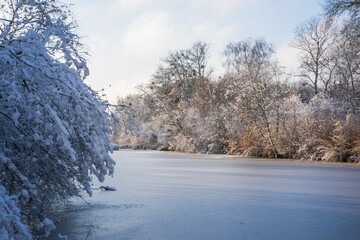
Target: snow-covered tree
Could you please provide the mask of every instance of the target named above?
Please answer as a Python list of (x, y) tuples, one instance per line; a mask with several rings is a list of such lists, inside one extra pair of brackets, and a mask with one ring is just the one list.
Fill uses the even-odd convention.
[(150, 114), (154, 117), (154, 121), (164, 120), (166, 122), (159, 123), (162, 129), (160, 132), (167, 133), (163, 135), (170, 136), (176, 134), (184, 130), (183, 122), (186, 117), (190, 104), (192, 98), (196, 90), (197, 86), (200, 82), (211, 74), (211, 69), (207, 67), (208, 57), (208, 44), (196, 41), (191, 48), (174, 51), (172, 51), (162, 60), (153, 77), (149, 83), (138, 88), (141, 92), (144, 100), (144, 109), (148, 109)]
[[(148, 84), (138, 87), (143, 92), (136, 98), (143, 99), (139, 105), (147, 114), (141, 123), (145, 132), (140, 141), (170, 146), (170, 150), (190, 152), (215, 153), (236, 153), (267, 157), (280, 157), (301, 158), (317, 160), (359, 161), (360, 149), (359, 131), (360, 93), (360, 47), (359, 0), (324, 0), (327, 17), (321, 16), (313, 18), (298, 27), (291, 45), (299, 50), (300, 65), (296, 77), (292, 74), (285, 74), (275, 59), (273, 47), (263, 40), (247, 40), (228, 44), (224, 52), (226, 73), (215, 80), (207, 69), (207, 45), (198, 42), (187, 50), (173, 51), (164, 59)], [(342, 18), (335, 17), (342, 14)]]
[[(66, 201), (69, 197), (78, 196), (83, 188), (90, 196), (92, 175), (103, 181), (106, 174), (112, 174), (115, 163), (110, 156), (111, 146), (109, 142), (111, 117), (107, 111), (108, 103), (100, 98), (97, 93), (84, 83), (84, 79), (88, 74), (83, 48), (75, 31), (76, 24), (72, 19), (67, 7), (54, 0), (49, 1), (41, 0), (5, 0), (1, 2), (0, 21), (0, 172), (0, 229), (1, 239), (30, 239), (29, 229), (48, 230), (53, 229), (52, 222), (46, 216), (50, 205), (62, 201)], [(30, 228), (24, 226), (29, 224)]]
[(272, 130), (274, 123), (277, 106), (283, 95), (282, 88), (276, 81), (281, 77), (281, 73), (277, 64), (272, 57), (273, 51), (272, 47), (263, 40), (252, 41), (248, 40), (230, 44), (226, 47), (225, 54), (227, 58), (226, 65), (228, 68), (228, 78), (230, 78), (230, 83), (227, 94), (232, 101), (229, 103), (234, 119), (238, 119), (237, 127), (248, 127), (251, 125), (267, 143), (270, 154), (277, 156), (278, 152), (275, 143), (274, 134)]

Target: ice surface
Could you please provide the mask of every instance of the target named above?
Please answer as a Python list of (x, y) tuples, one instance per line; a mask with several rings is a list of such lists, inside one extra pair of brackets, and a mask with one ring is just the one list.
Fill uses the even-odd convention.
[[(67, 208), (61, 217), (62, 221), (58, 223), (54, 236), (59, 232), (71, 239), (151, 239), (155, 240), (186, 239), (294, 239), (358, 239), (360, 235), (360, 168), (348, 168), (307, 165), (299, 165), (295, 163), (281, 163), (277, 161), (228, 157), (219, 155), (191, 155), (168, 152), (144, 151), (123, 151), (114, 152), (113, 157), (116, 162), (114, 178), (109, 178), (103, 183), (95, 183), (92, 199), (87, 198), (92, 204), (75, 203)], [(98, 187), (105, 184), (114, 187), (118, 191), (99, 191)]]

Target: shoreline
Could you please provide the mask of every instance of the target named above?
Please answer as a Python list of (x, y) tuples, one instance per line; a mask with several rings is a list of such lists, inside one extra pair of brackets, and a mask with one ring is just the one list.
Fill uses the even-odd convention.
[(249, 160), (265, 162), (269, 162), (277, 164), (287, 164), (303, 166), (313, 166), (337, 168), (343, 167), (344, 168), (356, 168), (360, 169), (360, 162), (340, 162), (320, 161), (316, 161), (300, 159), (278, 158), (266, 158), (247, 156), (227, 154), (217, 154), (195, 153), (191, 153), (171, 151), (163, 151), (151, 149), (141, 149), (121, 148), (117, 149), (119, 150), (114, 150), (114, 153), (123, 151), (144, 152), (152, 152), (156, 153), (161, 152), (171, 154), (185, 155), (198, 156), (208, 157), (216, 159), (217, 158), (226, 158)]

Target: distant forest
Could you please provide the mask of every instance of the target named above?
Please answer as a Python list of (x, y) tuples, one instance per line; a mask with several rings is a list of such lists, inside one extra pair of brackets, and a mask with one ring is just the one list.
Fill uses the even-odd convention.
[(329, 0), (324, 2), (324, 15), (313, 18), (296, 28), (295, 36), (290, 45), (299, 50), (299, 67), (294, 74), (289, 74), (285, 68), (279, 65), (275, 57), (275, 49), (263, 39), (247, 40), (229, 43), (224, 50), (226, 72), (220, 77), (214, 77), (208, 64), (209, 54), (209, 44), (202, 42), (195, 42), (191, 48), (169, 52), (161, 61), (156, 71), (148, 82), (138, 87), (139, 93), (118, 99), (118, 104), (129, 106), (139, 126), (138, 135), (124, 133), (114, 138), (114, 142), (124, 147), (128, 146), (137, 149), (157, 149), (195, 153), (240, 154), (248, 156), (284, 158), (297, 158), (313, 160), (360, 162), (360, 3), (356, 0)]

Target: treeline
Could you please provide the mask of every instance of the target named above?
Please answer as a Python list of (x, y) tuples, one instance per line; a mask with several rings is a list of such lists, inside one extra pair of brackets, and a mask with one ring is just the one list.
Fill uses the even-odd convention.
[[(191, 48), (171, 52), (164, 58), (150, 81), (138, 87), (140, 93), (119, 99), (117, 103), (128, 105), (135, 109), (141, 109), (136, 114), (140, 127), (140, 136), (128, 135), (118, 138), (117, 143), (121, 145), (128, 144), (136, 148), (153, 148), (195, 153), (218, 153), (241, 154), (249, 156), (299, 158), (329, 161), (360, 161), (360, 46), (359, 15), (360, 3), (356, 1), (338, 1), (330, 0), (325, 3), (326, 18), (314, 18), (297, 28), (295, 37), (291, 43), (292, 47), (299, 49), (300, 66), (295, 74), (290, 74), (276, 61), (274, 48), (263, 39), (242, 41), (228, 44), (224, 51), (226, 72), (216, 80), (208, 65), (209, 47), (206, 43), (196, 42)], [(341, 21), (336, 18), (342, 13)]]

